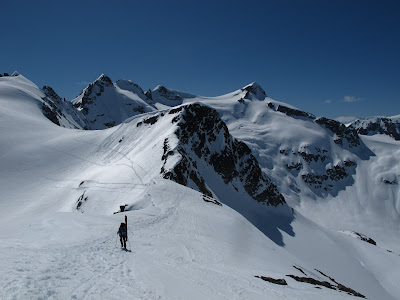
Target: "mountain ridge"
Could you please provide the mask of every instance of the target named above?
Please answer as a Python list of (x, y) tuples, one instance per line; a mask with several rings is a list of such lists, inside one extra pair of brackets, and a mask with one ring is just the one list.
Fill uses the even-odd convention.
[[(191, 298), (272, 299), (343, 299), (362, 295), (370, 299), (396, 299), (400, 292), (396, 279), (400, 269), (399, 252), (399, 142), (385, 135), (358, 136), (359, 144), (352, 141), (353, 132), (327, 120), (320, 124), (306, 113), (269, 98), (262, 100), (245, 96), (247, 91), (239, 90), (223, 96), (211, 98), (198, 96), (184, 99), (179, 106), (153, 106), (138, 96), (137, 103), (150, 105), (151, 110), (136, 114), (105, 130), (82, 130), (62, 127), (63, 116), (56, 104), (64, 102), (47, 87), (41, 90), (23, 76), (0, 78), (0, 148), (2, 167), (0, 186), (2, 193), (0, 201), (0, 260), (5, 276), (1, 276), (0, 297), (75, 298), (114, 298), (115, 284), (120, 288), (119, 296), (139, 298)], [(99, 107), (105, 95), (122, 94), (131, 99), (142, 92), (132, 83), (120, 82), (107, 86), (93, 102), (100, 100), (96, 107), (89, 107), (89, 113)], [(115, 233), (124, 215), (128, 215), (128, 228), (132, 252), (119, 252), (115, 245)], [(52, 103), (59, 127), (43, 114), (43, 105), (52, 109)], [(122, 96), (117, 96), (117, 105), (133, 103)]]

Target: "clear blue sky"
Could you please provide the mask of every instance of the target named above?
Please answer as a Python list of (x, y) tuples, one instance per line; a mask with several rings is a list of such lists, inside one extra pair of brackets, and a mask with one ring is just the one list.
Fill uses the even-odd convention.
[(0, 0), (0, 72), (11, 72), (17, 70), (39, 86), (51, 85), (60, 96), (72, 99), (90, 82), (104, 72), (113, 79), (131, 79), (146, 90), (160, 83), (170, 88), (207, 96), (217, 96), (237, 89), (253, 81), (260, 83), (269, 96), (320, 116), (334, 118), (345, 116), (400, 115), (400, 1), (339, 0), (335, 1), (316, 0), (276, 1), (189, 1), (132, 1), (12, 1)]

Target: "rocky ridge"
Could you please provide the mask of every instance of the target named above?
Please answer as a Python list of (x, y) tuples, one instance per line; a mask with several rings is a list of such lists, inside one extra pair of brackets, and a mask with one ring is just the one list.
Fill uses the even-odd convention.
[(375, 117), (362, 120), (357, 120), (353, 122), (349, 125), (349, 128), (356, 130), (358, 134), (363, 135), (369, 135), (382, 134), (387, 135), (391, 137), (396, 140), (400, 140), (400, 117), (398, 116), (390, 118), (384, 117)]
[(62, 98), (49, 86), (45, 86), (41, 89), (44, 94), (43, 101), (41, 107), (44, 115), (51, 121), (55, 124), (59, 126), (70, 128), (80, 129), (85, 127), (84, 116), (80, 112), (75, 109), (71, 103)]
[[(173, 116), (172, 121), (177, 127), (175, 134), (179, 141), (178, 146), (172, 147), (168, 138), (164, 140), (163, 166), (160, 172), (164, 178), (169, 179), (186, 186), (193, 186), (208, 197), (212, 197), (213, 193), (209, 186), (198, 165), (204, 163), (214, 170), (222, 179), (225, 184), (230, 185), (237, 191), (243, 189), (256, 201), (273, 206), (284, 204), (285, 200), (271, 180), (261, 169), (256, 159), (252, 154), (250, 148), (244, 143), (233, 138), (230, 134), (226, 125), (220, 118), (217, 111), (205, 105), (196, 103), (182, 106), (169, 110), (168, 114)], [(147, 118), (137, 124), (139, 126), (156, 124), (163, 114)], [(176, 155), (181, 158), (170, 168), (169, 159), (175, 159)]]

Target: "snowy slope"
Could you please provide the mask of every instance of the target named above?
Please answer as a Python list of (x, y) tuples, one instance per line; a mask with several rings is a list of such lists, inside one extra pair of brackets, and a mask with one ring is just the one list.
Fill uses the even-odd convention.
[(337, 230), (361, 231), (386, 245), (400, 251), (400, 233), (399, 210), (400, 204), (399, 183), (400, 169), (399, 142), (376, 138), (359, 137), (355, 130), (336, 121), (317, 117), (284, 103), (268, 98), (261, 92), (258, 84), (253, 83), (230, 94), (212, 98), (197, 96), (183, 99), (181, 103), (202, 102), (216, 109), (234, 137), (245, 142), (251, 149), (263, 169), (271, 178), (290, 205), (321, 225)]
[[(377, 237), (375, 246), (340, 231), (327, 220), (319, 220), (330, 215), (319, 203), (336, 203), (338, 214), (342, 204), (344, 216), (349, 205), (350, 187), (359, 191), (366, 186), (355, 187), (361, 180), (370, 178), (363, 172), (357, 172), (352, 186), (339, 191), (339, 195), (320, 198), (312, 204), (313, 197), (300, 193), (310, 210), (299, 204), (289, 220), (279, 207), (264, 205), (251, 197), (243, 186), (236, 184), (237, 191), (203, 160), (197, 160), (205, 165), (198, 169), (213, 194), (211, 199), (192, 189), (163, 178), (161, 167), (171, 170), (179, 161), (177, 153), (163, 160), (165, 140), (169, 136), (169, 147), (178, 146), (182, 138), (176, 132), (179, 123), (171, 121), (187, 109), (158, 111), (136, 116), (115, 127), (106, 130), (84, 131), (59, 127), (44, 117), (38, 102), (42, 95), (35, 85), (25, 82), (10, 84), (8, 79), (0, 78), (0, 189), (2, 193), (0, 200), (0, 299), (46, 298), (132, 299), (353, 299), (358, 292), (370, 299), (397, 299), (400, 293), (397, 281), (400, 274), (400, 251), (394, 247), (388, 252)], [(301, 200), (282, 188), (273, 164), (276, 158), (262, 160), (261, 152), (277, 148), (272, 141), (301, 142), (301, 138), (290, 132), (272, 138), (273, 132), (261, 132), (269, 128), (262, 121), (287, 116), (270, 108), (269, 114), (249, 117), (248, 123), (236, 121), (234, 107), (227, 98), (210, 100), (207, 104), (217, 107), (228, 124), (227, 128), (235, 137), (247, 130), (247, 142), (263, 168), (277, 182), (288, 203), (296, 203)], [(344, 153), (356, 159), (357, 168), (365, 167), (366, 171), (375, 170), (383, 180), (380, 192), (385, 192), (388, 185), (396, 192), (397, 185), (384, 183), (397, 173), (392, 154), (397, 152), (398, 142), (370, 138), (363, 141), (376, 154), (369, 161), (333, 142), (329, 144), (339, 158)], [(129, 241), (132, 252), (120, 252), (116, 238), (116, 231), (125, 214), (115, 213), (127, 203)], [(307, 143), (326, 139), (327, 131), (319, 125), (307, 121), (309, 135), (299, 129)], [(359, 228), (350, 228), (357, 221), (361, 232), (366, 234), (368, 223), (361, 218), (346, 224), (342, 230), (352, 231)], [(254, 276), (262, 276), (285, 280), (288, 285), (278, 285)], [(266, 138), (266, 147), (254, 147), (261, 139), (258, 134)], [(207, 140), (218, 130), (203, 131)], [(253, 98), (248, 100), (260, 105), (265, 102)], [(377, 221), (384, 223), (385, 209)], [(292, 118), (295, 125), (306, 121)], [(257, 122), (262, 125), (260, 131), (255, 131)], [(247, 104), (255, 113), (258, 107)], [(363, 215), (363, 210), (352, 210), (358, 214)], [(361, 198), (353, 191), (355, 201)], [(389, 173), (385, 173), (389, 166), (394, 166)], [(296, 280), (312, 281), (316, 285)], [(158, 115), (156, 123), (150, 122)], [(367, 184), (379, 184), (373, 180)]]
[(12, 97), (22, 99), (27, 98), (31, 100), (33, 98), (36, 104), (47, 118), (57, 125), (68, 128), (82, 128), (83, 121), (84, 117), (73, 107), (71, 103), (64, 100), (60, 97), (57, 94), (51, 87), (45, 86), (41, 89), (39, 88), (33, 83), (23, 76), (16, 72), (14, 72), (12, 76), (8, 76), (2, 77), (2, 88), (1, 93), (4, 95), (1, 97)]

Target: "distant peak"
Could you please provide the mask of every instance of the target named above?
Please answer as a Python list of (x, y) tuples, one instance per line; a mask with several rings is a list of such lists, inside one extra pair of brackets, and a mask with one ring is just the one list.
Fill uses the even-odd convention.
[(245, 91), (247, 92), (245, 96), (245, 98), (248, 98), (249, 95), (248, 94), (250, 93), (256, 96), (256, 98), (260, 100), (264, 100), (267, 96), (263, 88), (256, 82), (252, 82), (252, 83), (247, 85), (240, 90)]
[[(152, 94), (155, 94), (157, 98), (157, 95), (166, 99), (174, 101), (182, 101), (182, 98), (177, 91), (169, 89), (164, 86), (160, 85), (158, 85), (153, 89)], [(153, 101), (154, 99), (152, 95)]]
[(20, 72), (14, 71), (11, 76), (18, 76), (21, 74), (19, 73)]
[(245, 86), (244, 89), (249, 87), (260, 88), (262, 87), (258, 84), (258, 83), (254, 81), (254, 82), (251, 83)]
[(153, 91), (157, 91), (164, 92), (168, 91), (168, 90), (165, 86), (161, 85), (157, 85), (153, 90)]
[(99, 81), (107, 83), (112, 83), (112, 80), (109, 78), (111, 77), (109, 77), (103, 73), (95, 80), (98, 81)]

